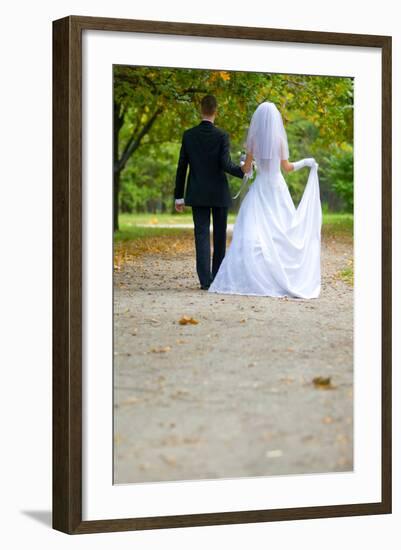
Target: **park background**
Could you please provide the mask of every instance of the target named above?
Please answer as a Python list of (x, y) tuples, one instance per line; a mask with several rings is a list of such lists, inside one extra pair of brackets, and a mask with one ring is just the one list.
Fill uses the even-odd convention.
[[(245, 149), (245, 142), (250, 119), (257, 106), (263, 101), (273, 101), (281, 112), (288, 137), (291, 160), (314, 156), (319, 163), (319, 170), (322, 206), (327, 222), (341, 219), (351, 227), (353, 204), (353, 79), (337, 77), (259, 73), (253, 72), (126, 66), (114, 65), (113, 122), (113, 139), (114, 149), (113, 172), (114, 204), (114, 227), (117, 240), (133, 232), (133, 226), (146, 223), (172, 222), (171, 216), (174, 212), (173, 195), (176, 169), (183, 130), (200, 123), (199, 107), (202, 96), (208, 93), (216, 95), (218, 102), (218, 112), (215, 124), (225, 129), (230, 136), (233, 161), (238, 163), (241, 154)], [(304, 186), (302, 171), (285, 176), (295, 203), (299, 202)], [(233, 196), (240, 189), (241, 180), (228, 175)], [(240, 198), (233, 202), (231, 221), (240, 207)], [(184, 222), (184, 216), (175, 216), (174, 223)]]
[[(290, 0), (284, 10), (281, 4), (271, 4), (263, 11), (259, 1), (250, 0), (246, 3), (208, 0), (198, 4), (184, 4), (178, 0), (163, 2), (156, 0), (134, 4), (121, 0), (110, 2), (103, 0), (61, 0), (57, 3), (46, 0), (39, 4), (20, 0), (5, 7), (4, 16), (11, 23), (5, 25), (1, 37), (4, 55), (4, 74), (8, 76), (3, 87), (3, 152), (7, 161), (3, 166), (3, 181), (14, 182), (21, 163), (21, 130), (28, 128), (33, 136), (24, 152), (24, 163), (30, 167), (29, 177), (22, 177), (18, 185), (2, 185), (3, 215), (1, 219), (2, 234), (10, 237), (3, 240), (3, 256), (8, 267), (2, 270), (4, 297), (2, 308), (8, 331), (1, 350), (5, 387), (18, 388), (18, 392), (5, 390), (1, 404), (2, 419), (13, 419), (3, 423), (3, 439), (13, 450), (2, 454), (2, 504), (3, 524), (2, 539), (13, 549), (35, 543), (43, 549), (109, 549), (111, 544), (118, 549), (138, 547), (145, 550), (158, 548), (193, 549), (230, 545), (232, 549), (278, 547), (285, 550), (294, 548), (320, 550), (323, 542), (327, 550), (362, 547), (371, 550), (384, 546), (390, 550), (398, 550), (401, 531), (401, 428), (400, 369), (394, 369), (394, 506), (392, 515), (386, 515), (315, 520), (136, 532), (69, 537), (51, 530), (51, 228), (51, 20), (71, 14), (206, 23), (393, 35), (393, 97), (401, 96), (401, 43), (399, 6), (394, 0), (383, 0), (380, 10), (366, 10), (366, 3), (343, 0), (324, 8), (319, 0), (304, 0), (301, 10), (298, 2)], [(401, 276), (401, 187), (394, 184), (394, 310), (394, 335), (398, 335), (401, 327), (401, 289), (397, 283)], [(394, 152), (401, 150), (401, 103), (393, 101)], [(394, 365), (401, 364), (401, 340), (394, 337)], [(401, 180), (401, 167), (394, 157), (394, 183)], [(25, 307), (23, 315), (16, 303), (16, 296)], [(11, 204), (18, 205), (18, 217), (25, 223), (16, 223), (16, 210)], [(27, 285), (27, 266), (36, 266), (30, 271)], [(19, 33), (11, 22), (18, 20)]]

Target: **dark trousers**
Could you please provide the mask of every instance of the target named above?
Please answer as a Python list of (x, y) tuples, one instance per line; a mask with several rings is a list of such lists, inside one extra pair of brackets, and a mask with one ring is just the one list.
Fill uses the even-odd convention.
[[(226, 251), (226, 239), (228, 207), (200, 207), (192, 206), (192, 212), (194, 224), (194, 229), (196, 253), (196, 267), (201, 286), (208, 287), (217, 273)], [(210, 217), (211, 211), (213, 222), (213, 249), (212, 270), (211, 267), (210, 234)]]

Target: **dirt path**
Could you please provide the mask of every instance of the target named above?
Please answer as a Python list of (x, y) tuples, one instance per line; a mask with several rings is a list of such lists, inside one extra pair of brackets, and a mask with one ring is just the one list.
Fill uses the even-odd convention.
[[(169, 253), (164, 252), (141, 254), (115, 274), (115, 352), (114, 367), (115, 483), (345, 471), (352, 470), (353, 306), (353, 288), (338, 278), (337, 273), (346, 267), (353, 253), (350, 242), (331, 238), (324, 241), (322, 251), (323, 280), (321, 298), (311, 301), (220, 295), (200, 291), (195, 273), (192, 240), (190, 234), (176, 252), (173, 241)], [(317, 389), (311, 381), (318, 376), (331, 377), (333, 389)], [(184, 316), (194, 317), (199, 324), (181, 326), (178, 321)]]

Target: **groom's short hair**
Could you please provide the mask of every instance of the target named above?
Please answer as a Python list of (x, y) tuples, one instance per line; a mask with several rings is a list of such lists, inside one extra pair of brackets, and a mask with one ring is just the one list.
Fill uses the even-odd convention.
[(213, 95), (207, 94), (209, 95), (204, 96), (201, 101), (201, 110), (202, 114), (207, 115), (209, 116), (214, 114), (216, 112), (217, 106), (217, 101), (215, 96)]

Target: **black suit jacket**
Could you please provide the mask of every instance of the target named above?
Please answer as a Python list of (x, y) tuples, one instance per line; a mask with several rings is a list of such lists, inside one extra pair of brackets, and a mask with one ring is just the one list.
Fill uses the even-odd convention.
[[(191, 206), (215, 206), (226, 207), (230, 206), (232, 201), (227, 179), (225, 172), (242, 179), (244, 174), (241, 167), (231, 162), (229, 139), (228, 134), (223, 130), (217, 127), (210, 121), (203, 120), (200, 124), (185, 131), (183, 135), (176, 175), (174, 199), (185, 198), (185, 204)], [(184, 191), (188, 166), (189, 164), (189, 174), (184, 198)]]

